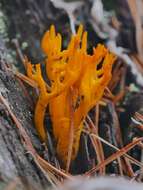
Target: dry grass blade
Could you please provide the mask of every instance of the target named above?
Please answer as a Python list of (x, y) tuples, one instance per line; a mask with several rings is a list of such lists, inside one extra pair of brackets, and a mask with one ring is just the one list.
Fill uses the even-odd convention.
[(122, 177), (123, 175), (123, 168), (122, 163), (120, 158), (117, 158), (117, 159), (119, 166), (119, 172)]
[(118, 64), (116, 64), (113, 70), (112, 76), (112, 80), (110, 81), (109, 85), (108, 85), (110, 90), (113, 91), (114, 89), (117, 85), (121, 79), (121, 76), (123, 76), (124, 68), (122, 67), (122, 63), (118, 62)]
[[(120, 149), (108, 142), (102, 138), (95, 134), (89, 131), (85, 130), (82, 131), (91, 136), (94, 136), (102, 142), (111, 147), (115, 150), (119, 151)], [(129, 155), (125, 153), (123, 156), (127, 157), (132, 163), (140, 167), (143, 167), (143, 164), (134, 158)]]
[[(95, 136), (92, 136), (91, 139), (93, 146), (97, 155), (97, 159), (99, 163), (102, 163), (104, 160), (104, 155), (103, 148), (101, 142), (97, 139), (93, 137)], [(89, 126), (87, 123), (87, 127), (90, 127), (93, 131), (94, 133), (98, 135), (98, 130), (97, 132), (98, 128), (97, 126), (96, 128), (90, 117), (88, 116), (87, 115), (87, 119), (89, 123)], [(100, 173), (105, 174), (105, 167), (103, 167), (100, 169)], [(97, 119), (96, 122), (98, 121)]]
[[(112, 112), (112, 125), (114, 129), (114, 143), (118, 145), (115, 146), (117, 146), (123, 147), (122, 135), (121, 134), (120, 125), (116, 111), (114, 103), (110, 102), (110, 106), (109, 109), (111, 114)], [(119, 161), (119, 168), (121, 172), (120, 162), (122, 162), (122, 167), (125, 172), (128, 173), (129, 176), (133, 176), (134, 174), (132, 170), (131, 164), (130, 163), (126, 157), (124, 160), (120, 160), (120, 158), (116, 159)]]
[(104, 92), (105, 96), (110, 97), (108, 98), (113, 99), (114, 97), (114, 96), (111, 91), (108, 87), (106, 87)]
[(139, 114), (141, 113), (136, 112), (134, 118), (132, 118), (132, 121), (136, 124), (138, 125), (134, 126), (135, 127), (139, 128), (142, 132), (143, 130), (143, 115)]
[(137, 112), (135, 114), (136, 118), (138, 118), (142, 123), (143, 121), (143, 115)]
[(26, 69), (25, 59), (20, 47), (18, 40), (19, 39), (13, 39), (12, 41), (15, 46), (17, 53), (20, 59), (23, 64), (24, 68)]
[[(37, 89), (38, 86), (36, 82), (25, 75), (17, 71), (15, 71), (9, 68), (6, 69), (9, 71), (10, 71), (18, 78), (29, 85), (30, 86), (36, 89)], [(51, 90), (50, 85), (49, 87), (46, 83), (46, 87), (49, 92)]]
[(97, 165), (97, 166), (93, 168), (89, 171), (84, 174), (86, 176), (91, 175), (104, 166), (105, 166), (118, 158), (122, 156), (131, 149), (138, 144), (143, 140), (143, 137), (142, 137), (140, 138), (139, 138), (127, 145), (112, 155), (105, 160), (101, 163)]
[(15, 71), (9, 68), (6, 68), (11, 72), (17, 77), (21, 80), (28, 84), (30, 86), (34, 88), (37, 88), (37, 83), (33, 81), (33, 80), (29, 78), (25, 75), (17, 71)]
[(0, 100), (4, 105), (8, 111), (12, 119), (16, 125), (16, 126), (19, 130), (20, 134), (23, 139), (24, 144), (26, 149), (27, 149), (28, 153), (30, 153), (33, 157), (36, 163), (38, 163), (45, 171), (48, 174), (49, 171), (52, 172), (57, 175), (67, 179), (71, 179), (70, 175), (67, 174), (62, 171), (59, 170), (43, 159), (38, 155), (31, 142), (30, 138), (23, 127), (22, 126), (20, 122), (19, 122), (14, 114), (10, 108), (10, 107), (6, 99), (0, 94)]
[(97, 131), (98, 134), (99, 122), (99, 108), (100, 110), (99, 105), (98, 103), (95, 108), (96, 112), (95, 117), (95, 124)]
[(50, 170), (51, 171), (54, 173), (55, 173), (55, 175), (63, 177), (66, 179), (72, 179), (72, 176), (69, 174), (65, 173), (65, 171), (61, 170), (59, 170), (50, 164), (38, 155), (36, 155), (36, 159), (38, 160), (40, 164), (45, 170), (46, 171)]

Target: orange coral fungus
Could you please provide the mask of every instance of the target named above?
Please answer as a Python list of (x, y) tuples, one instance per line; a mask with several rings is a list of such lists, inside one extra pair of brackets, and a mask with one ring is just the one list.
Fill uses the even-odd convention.
[[(43, 122), (45, 113), (47, 106), (49, 106), (49, 110), (52, 122), (53, 132), (57, 145), (57, 153), (59, 157), (65, 166), (67, 161), (69, 144), (70, 134), (70, 127), (72, 122), (73, 128), (73, 135), (72, 154), (71, 159), (74, 160), (77, 154), (79, 146), (80, 137), (83, 126), (83, 122), (87, 114), (90, 110), (101, 98), (103, 94), (104, 90), (111, 78), (112, 65), (115, 59), (115, 56), (108, 52), (108, 51), (104, 46), (99, 44), (97, 48), (93, 48), (93, 54), (91, 55), (87, 54), (87, 32), (83, 32), (83, 27), (81, 24), (76, 34), (72, 36), (71, 40), (66, 50), (61, 50), (62, 43), (62, 39), (60, 34), (56, 34), (54, 26), (51, 26), (50, 30), (45, 33), (41, 43), (42, 48), (44, 52), (47, 56), (46, 63), (46, 73), (51, 85), (48, 89), (47, 86), (42, 76), (40, 66), (38, 63), (35, 68), (27, 60), (27, 72), (28, 76), (36, 82), (38, 86), (40, 93), (38, 101), (36, 106), (35, 113), (35, 124), (40, 137), (42, 141), (46, 141), (46, 134)], [(101, 64), (100, 68), (97, 67)], [(72, 109), (72, 115), (70, 114)]]

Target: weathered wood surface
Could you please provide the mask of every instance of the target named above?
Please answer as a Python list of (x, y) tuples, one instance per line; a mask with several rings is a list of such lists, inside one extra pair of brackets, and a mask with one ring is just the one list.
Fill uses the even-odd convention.
[[(36, 165), (33, 160), (27, 152), (24, 146), (20, 133), (12, 119), (8, 111), (2, 102), (0, 102), (0, 182), (8, 182), (15, 179), (17, 176), (21, 179), (23, 184), (27, 187), (26, 185), (31, 185), (38, 189), (48, 184), (48, 183), (44, 176), (40, 170)], [(30, 105), (29, 99), (27, 99), (24, 93), (22, 86), (20, 82), (13, 74), (13, 73), (7, 70), (6, 63), (4, 59), (0, 56), (0, 92), (2, 96), (6, 99), (12, 111), (27, 133), (31, 139), (34, 145), (38, 150), (42, 149), (39, 141), (36, 135), (35, 129), (33, 127), (33, 123), (32, 119), (33, 111)], [(4, 48), (1, 52), (1, 56), (2, 56)]]
[[(48, 182), (41, 171), (35, 163), (32, 157), (28, 154), (21, 137), (19, 131), (16, 126), (4, 105), (0, 101), (0, 182), (1, 186), (7, 184), (12, 180), (14, 180), (18, 177), (22, 184), (27, 188), (32, 186), (36, 189), (40, 189), (47, 186)], [(47, 27), (44, 23), (46, 20), (45, 11), (50, 11), (49, 2), (45, 0), (45, 4), (40, 4), (42, 7), (39, 8), (38, 1), (7, 1), (1, 1), (2, 10), (4, 14), (4, 18), (6, 22), (5, 36), (10, 40), (18, 37), (20, 43), (27, 42), (29, 46), (24, 53), (31, 57), (37, 58), (41, 56), (40, 47), (40, 37), (43, 32)], [(20, 80), (18, 80), (11, 71), (8, 71), (7, 67), (6, 54), (12, 54), (12, 51), (16, 51), (16, 49), (12, 50), (10, 46), (6, 46), (2, 36), (0, 40), (0, 92), (2, 96), (6, 99), (12, 111), (15, 115), (17, 119), (21, 124), (26, 131), (30, 138), (35, 148), (40, 152), (44, 149), (38, 139), (36, 132), (33, 126), (33, 114), (34, 102), (30, 101), (26, 96), (23, 87)], [(16, 65), (21, 68), (20, 61), (17, 57), (13, 57)], [(18, 60), (20, 64), (18, 65)], [(8, 51), (7, 47), (9, 47)]]

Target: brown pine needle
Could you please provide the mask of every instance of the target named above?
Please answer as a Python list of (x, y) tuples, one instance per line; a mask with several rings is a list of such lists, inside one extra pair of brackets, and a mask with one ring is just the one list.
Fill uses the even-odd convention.
[(118, 158), (122, 156), (131, 149), (142, 141), (143, 141), (143, 137), (142, 137), (140, 138), (139, 138), (127, 145), (115, 153), (110, 156), (105, 160), (101, 163), (97, 165), (97, 166), (93, 168), (89, 171), (84, 174), (86, 176), (92, 175), (94, 173), (102, 167), (107, 165)]
[(7, 100), (0, 94), (0, 101), (4, 104), (12, 119), (16, 125), (16, 126), (19, 130), (20, 134), (23, 139), (23, 144), (24, 142), (25, 147), (27, 150), (27, 152), (31, 154), (36, 162), (36, 163), (38, 162), (41, 167), (46, 171), (44, 172), (50, 172), (48, 171), (55, 173), (57, 175), (67, 179), (71, 179), (70, 175), (69, 175), (64, 172), (59, 170), (43, 159), (39, 156), (33, 146), (29, 136), (28, 135), (25, 130), (22, 126), (20, 122), (19, 122), (17, 118), (12, 111)]

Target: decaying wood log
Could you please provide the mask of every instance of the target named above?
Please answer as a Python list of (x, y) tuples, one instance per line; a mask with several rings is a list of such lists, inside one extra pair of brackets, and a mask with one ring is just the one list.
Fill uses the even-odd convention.
[[(15, 180), (15, 179), (19, 178), (18, 183), (22, 184), (26, 187), (30, 185), (37, 189), (47, 185), (49, 183), (44, 176), (41, 171), (36, 165), (33, 160), (27, 152), (24, 145), (22, 138), (19, 131), (16, 126), (10, 114), (5, 106), (0, 99), (0, 182), (7, 183), (11, 180)], [(6, 61), (3, 57), (6, 49), (4, 46), (2, 48), (2, 42), (1, 40), (0, 59), (0, 96), (4, 98), (7, 102), (11, 110), (17, 119), (30, 137), (33, 142), (34, 146), (39, 149), (42, 149), (41, 144), (36, 136), (35, 128), (34, 130), (33, 125), (32, 117), (31, 117), (33, 110), (31, 109), (29, 99), (25, 95), (22, 86), (20, 82), (12, 72), (8, 70), (8, 67)]]

